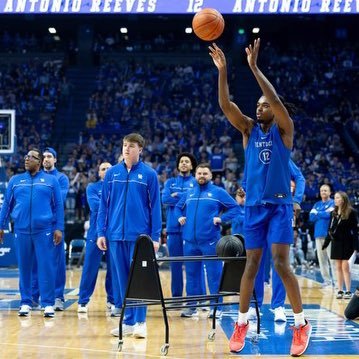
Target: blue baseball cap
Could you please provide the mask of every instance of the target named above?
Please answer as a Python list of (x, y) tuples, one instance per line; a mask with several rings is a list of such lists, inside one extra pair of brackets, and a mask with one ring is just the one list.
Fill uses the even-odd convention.
[(46, 147), (43, 153), (46, 153), (47, 152), (52, 154), (54, 158), (57, 158), (57, 153), (54, 148), (48, 147)]

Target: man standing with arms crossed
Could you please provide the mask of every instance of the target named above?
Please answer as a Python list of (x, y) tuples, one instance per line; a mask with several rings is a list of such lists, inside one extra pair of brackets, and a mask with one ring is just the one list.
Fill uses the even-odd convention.
[(293, 146), (294, 124), (288, 112), (289, 106), (285, 106), (277, 94), (273, 86), (259, 69), (257, 65), (257, 60), (260, 44), (260, 38), (246, 49), (248, 63), (264, 95), (257, 101), (257, 123), (241, 112), (237, 105), (230, 100), (227, 78), (227, 69), (225, 56), (221, 49), (215, 44), (209, 47), (211, 57), (219, 72), (218, 82), (220, 107), (233, 126), (242, 133), (245, 156), (246, 197), (244, 230), (246, 243), (247, 261), (240, 288), (240, 308), (237, 321), (229, 345), (231, 351), (240, 352), (244, 347), (249, 324), (247, 319), (250, 300), (252, 296), (255, 278), (260, 264), (263, 248), (270, 246), (272, 253), (274, 265), (283, 282), (294, 313), (295, 324), (290, 354), (294, 356), (301, 356), (305, 351), (309, 342), (311, 331), (311, 325), (304, 317), (300, 291), (297, 279), (290, 269), (289, 256), (289, 248), (293, 241), (292, 219), (293, 215), (293, 204), (290, 188), (290, 172), (289, 167), (290, 153)]
[[(161, 214), (160, 192), (157, 174), (154, 170), (140, 160), (140, 155), (143, 150), (145, 142), (142, 136), (136, 133), (132, 133), (124, 137), (122, 150), (124, 161), (108, 169), (103, 184), (97, 225), (98, 233), (97, 245), (103, 251), (107, 250), (106, 239), (109, 241), (110, 259), (112, 275), (119, 284), (121, 295), (123, 300), (126, 292), (129, 273), (136, 241), (139, 235), (146, 234), (152, 238), (155, 249), (158, 251), (160, 235), (162, 227)], [(128, 336), (132, 335), (136, 338), (146, 338), (147, 334), (146, 319), (146, 307), (126, 308), (123, 327), (123, 335)], [(115, 336), (119, 336), (119, 329), (117, 328), (110, 332)]]
[[(175, 215), (175, 206), (182, 197), (186, 195), (187, 190), (194, 188), (196, 185), (196, 181), (191, 173), (196, 167), (196, 161), (193, 155), (189, 153), (183, 152), (177, 156), (177, 169), (179, 172), (178, 176), (171, 178), (166, 181), (162, 195), (162, 202), (166, 207), (166, 221), (167, 243), (170, 256), (183, 256), (183, 243), (181, 227), (180, 226)], [(183, 295), (183, 275), (182, 262), (171, 262), (171, 287), (172, 297), (179, 297)]]

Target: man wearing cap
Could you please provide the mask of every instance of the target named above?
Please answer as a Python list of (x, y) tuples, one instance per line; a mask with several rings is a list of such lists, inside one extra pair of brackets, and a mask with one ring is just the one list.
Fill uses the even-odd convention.
[[(56, 247), (55, 262), (55, 301), (54, 310), (59, 311), (64, 311), (64, 290), (66, 282), (66, 260), (63, 242), (62, 244)], [(43, 160), (42, 164), (45, 172), (56, 177), (59, 183), (64, 207), (65, 208), (66, 197), (69, 189), (69, 180), (67, 176), (56, 169), (55, 165), (57, 161), (57, 153), (53, 147), (46, 147), (43, 153)], [(33, 272), (33, 299), (34, 303), (38, 303), (39, 293), (37, 279), (37, 270), (36, 265), (34, 265)]]
[[(195, 158), (191, 153), (183, 152), (178, 155), (176, 163), (177, 164), (178, 176), (168, 179), (165, 184), (162, 194), (162, 202), (166, 207), (166, 221), (167, 243), (169, 254), (171, 256), (183, 256), (183, 242), (181, 230), (181, 227), (175, 216), (174, 211), (176, 205), (182, 196), (190, 189), (196, 187), (196, 181), (191, 173), (196, 167), (197, 163)], [(179, 297), (183, 295), (183, 277), (182, 262), (171, 262), (171, 289), (173, 297)]]

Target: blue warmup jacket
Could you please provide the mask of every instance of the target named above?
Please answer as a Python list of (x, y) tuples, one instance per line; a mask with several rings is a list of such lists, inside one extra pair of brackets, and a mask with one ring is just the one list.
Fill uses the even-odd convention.
[(60, 172), (55, 168), (54, 170), (48, 171), (43, 171), (46, 173), (52, 175), (56, 177), (59, 183), (62, 197), (64, 205), (65, 205), (67, 194), (69, 190), (69, 180), (67, 176), (64, 173)]
[(314, 238), (322, 237), (326, 237), (327, 236), (331, 213), (334, 209), (334, 200), (330, 198), (327, 202), (320, 201), (316, 202), (309, 214), (309, 220), (314, 223)]
[(227, 220), (234, 218), (236, 216), (239, 206), (233, 198), (223, 189), (210, 183), (202, 186), (197, 186), (186, 193), (177, 204), (175, 208), (177, 221), (182, 216), (186, 216), (186, 222), (183, 228), (182, 237), (184, 241), (196, 243), (202, 243), (220, 239), (220, 225), (213, 225), (213, 217), (220, 217), (221, 212), (228, 210), (227, 215)]
[(87, 234), (87, 240), (95, 240), (98, 238), (97, 231), (97, 217), (99, 209), (103, 183), (104, 181), (100, 180), (95, 183), (88, 184), (86, 191), (87, 199), (88, 204), (90, 208), (90, 215), (89, 228)]
[[(162, 194), (162, 202), (166, 207), (166, 229), (167, 233), (177, 233), (181, 232), (181, 226), (178, 221), (175, 215), (175, 207), (178, 202), (186, 193), (188, 189), (194, 188), (197, 184), (196, 180), (192, 175), (188, 176), (182, 176), (178, 176), (173, 178), (168, 179), (165, 184)], [(171, 194), (176, 192), (179, 194), (175, 197), (172, 197)]]
[[(235, 216), (231, 221), (231, 233), (234, 235), (235, 234), (244, 234), (244, 217), (245, 209), (244, 205), (238, 205), (238, 208)], [(228, 212), (227, 212), (223, 214), (221, 218), (223, 222), (226, 222), (231, 220), (228, 219), (227, 221)]]
[(64, 231), (64, 208), (59, 183), (55, 176), (50, 175), (40, 171), (33, 176), (28, 172), (13, 176), (9, 181), (0, 215), (0, 228), (5, 230), (10, 213), (14, 223), (14, 228), (16, 233), (32, 234), (54, 229)]
[(124, 161), (107, 170), (103, 185), (97, 223), (98, 237), (104, 236), (110, 241), (117, 241), (122, 240), (135, 241), (140, 234), (145, 234), (150, 235), (153, 241), (159, 241), (162, 227), (160, 194), (157, 173), (147, 165), (140, 161), (136, 164), (128, 171)]
[(302, 202), (305, 189), (305, 179), (301, 171), (300, 170), (292, 160), (290, 160), (289, 163), (290, 174), (291, 178), (295, 183), (295, 192), (293, 196), (293, 202), (296, 203), (300, 204)]

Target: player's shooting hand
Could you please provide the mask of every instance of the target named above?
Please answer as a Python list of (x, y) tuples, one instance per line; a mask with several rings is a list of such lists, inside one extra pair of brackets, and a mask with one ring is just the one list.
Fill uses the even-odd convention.
[(53, 236), (53, 241), (55, 245), (59, 245), (61, 243), (62, 239), (62, 232), (59, 230), (55, 230)]
[(209, 53), (209, 54), (212, 58), (214, 63), (218, 69), (219, 70), (225, 68), (226, 68), (226, 59), (224, 54), (222, 50), (214, 43), (210, 46), (208, 48), (210, 52)]
[(247, 59), (248, 63), (251, 68), (255, 68), (257, 65), (257, 61), (260, 45), (260, 38), (256, 39), (255, 38), (253, 45), (250, 44), (245, 50), (247, 55)]
[(105, 251), (107, 250), (106, 239), (105, 237), (98, 237), (97, 241), (97, 245), (100, 250)]
[(0, 229), (0, 244), (3, 244), (4, 232), (4, 230), (2, 229)]

